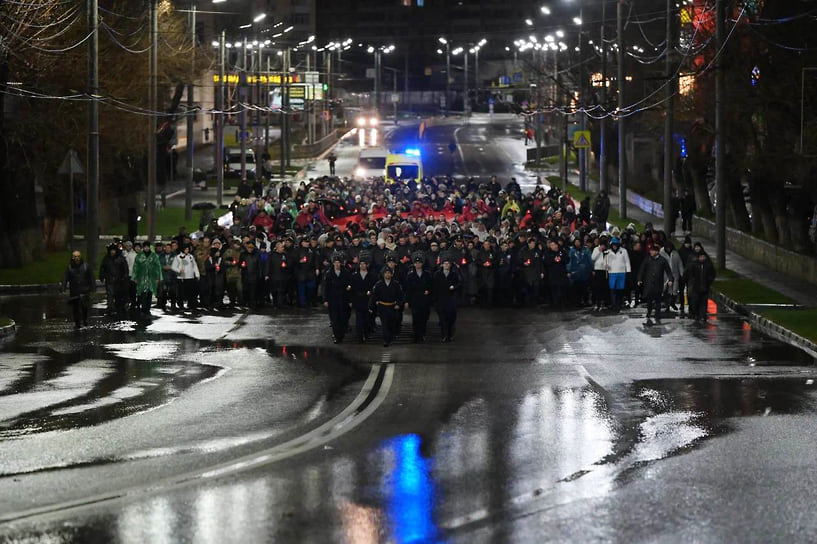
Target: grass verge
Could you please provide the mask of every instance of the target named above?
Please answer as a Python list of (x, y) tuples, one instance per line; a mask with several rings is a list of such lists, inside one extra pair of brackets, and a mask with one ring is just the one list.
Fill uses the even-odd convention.
[(775, 309), (771, 308), (759, 310), (759, 314), (791, 331), (812, 341), (817, 342), (817, 309)]
[[(631, 222), (639, 233), (644, 231), (644, 225), (637, 221), (632, 219), (622, 219), (615, 208), (611, 208), (608, 222), (624, 230)], [(567, 186), (570, 194), (577, 203), (582, 200), (587, 196), (591, 196), (591, 202), (595, 195), (594, 193), (582, 191), (575, 185), (568, 183)], [(561, 187), (562, 180), (560, 176), (556, 175), (546, 176), (546, 180), (549, 184)]]
[[(156, 232), (159, 237), (166, 239), (177, 234), (180, 226), (184, 225), (187, 229), (188, 233), (198, 230), (201, 217), (201, 211), (193, 210), (192, 220), (186, 221), (184, 217), (185, 211), (183, 207), (168, 207), (163, 209), (157, 210), (156, 217)], [(127, 224), (123, 223), (119, 223), (105, 230), (104, 235), (117, 235), (124, 236), (128, 233)], [(143, 215), (142, 220), (138, 223), (137, 236), (144, 236), (147, 231), (146, 217)], [(214, 214), (218, 214), (219, 210), (214, 210)]]
[(10, 318), (0, 316), (0, 328), (6, 327), (10, 325), (11, 325), (12, 321)]
[(743, 277), (722, 277), (716, 281), (712, 288), (741, 304), (793, 304), (795, 301), (783, 294)]

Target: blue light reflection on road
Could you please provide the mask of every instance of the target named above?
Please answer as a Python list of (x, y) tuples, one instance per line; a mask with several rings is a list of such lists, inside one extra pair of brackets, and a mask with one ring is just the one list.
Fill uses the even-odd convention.
[(396, 437), (384, 442), (384, 449), (393, 455), (394, 463), (383, 483), (383, 490), (387, 503), (387, 515), (393, 534), (394, 541), (401, 543), (437, 541), (438, 530), (433, 521), (434, 489), (431, 474), (431, 461), (423, 458), (420, 453), (421, 438), (417, 435), (411, 434)]

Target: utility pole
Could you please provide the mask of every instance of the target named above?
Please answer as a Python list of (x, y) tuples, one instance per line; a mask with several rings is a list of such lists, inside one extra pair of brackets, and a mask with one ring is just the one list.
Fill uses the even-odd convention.
[(185, 187), (185, 220), (192, 220), (192, 197), (194, 170), (194, 125), (196, 116), (194, 112), (194, 91), (196, 39), (196, 7), (195, 0), (191, 0), (190, 27), (192, 52), (190, 82), (189, 80), (187, 99), (187, 143), (188, 165), (189, 170)]
[(158, 81), (157, 69), (158, 65), (158, 31), (157, 0), (149, 0), (150, 12), (150, 26), (149, 83), (149, 119), (148, 178), (146, 210), (147, 222), (147, 233), (148, 241), (153, 241), (155, 234), (155, 215), (156, 209), (155, 204), (157, 181), (157, 135), (158, 93), (157, 89)]
[(715, 101), (716, 111), (715, 118), (716, 140), (715, 144), (716, 150), (716, 244), (717, 248), (716, 261), (716, 267), (723, 270), (726, 266), (726, 201), (725, 158), (726, 150), (724, 140), (724, 67), (725, 11), (725, 0), (717, 0), (716, 17), (716, 38), (718, 55), (716, 70), (716, 94)]
[(379, 97), (380, 91), (380, 75), (381, 69), (380, 65), (381, 59), (381, 53), (379, 49), (374, 52), (374, 65), (375, 70), (374, 85), (374, 106), (373, 108), (376, 113), (379, 113), (379, 109), (380, 101)]
[(266, 73), (267, 81), (264, 87), (264, 95), (260, 102), (263, 105), (265, 113), (265, 126), (264, 149), (264, 153), (269, 153), (270, 144), (269, 137), (269, 120), (270, 116), (269, 92), (271, 73), (271, 64), (270, 57), (268, 54), (266, 65)]
[(626, 182), (627, 170), (625, 118), (624, 113), (625, 105), (625, 97), (626, 77), (624, 63), (626, 57), (624, 39), (624, 0), (618, 0), (617, 7), (617, 42), (618, 46), (617, 57), (618, 64), (617, 71), (618, 89), (619, 93), (618, 102), (618, 140), (619, 170), (618, 174), (619, 188), (619, 214), (622, 219), (627, 219), (627, 186)]
[[(580, 13), (579, 17), (580, 21), (578, 39), (579, 37), (579, 91), (580, 95), (579, 102), (579, 122), (581, 131), (585, 131), (587, 127), (586, 102), (585, 77), (584, 69), (583, 26), (583, 1), (580, 7)], [(581, 191), (587, 191), (587, 182), (588, 174), (587, 170), (588, 154), (586, 148), (581, 148), (577, 150), (579, 163), (579, 187)]]
[(464, 58), (464, 77), (463, 100), (463, 113), (466, 123), (468, 119), (468, 108), (469, 104), (468, 97), (468, 50), (464, 48), (463, 50)]
[[(607, 174), (606, 126), (606, 113), (603, 113), (600, 120), (599, 127), (599, 185), (600, 191), (608, 191)], [(600, 33), (600, 39), (602, 51), (602, 85), (600, 95), (602, 107), (606, 109), (607, 103), (607, 83), (608, 79), (607, 68), (607, 51), (605, 31), (606, 27), (606, 1), (602, 1), (602, 19)]]
[(450, 106), (451, 94), (450, 90), (451, 76), (450, 51), (450, 42), (446, 41), (446, 85), (445, 108), (445, 117), (448, 117), (450, 112)]
[(248, 79), (247, 48), (247, 40), (245, 36), (243, 40), (242, 57), (242, 69), (239, 75), (238, 91), (240, 111), (239, 109), (240, 136), (239, 140), (240, 146), (240, 177), (242, 182), (245, 182), (247, 178), (246, 159), (246, 143), (247, 129), (246, 120)]
[(224, 151), (224, 138), (223, 134), (226, 105), (226, 85), (225, 81), (226, 77), (225, 71), (226, 55), (226, 32), (222, 31), (219, 44), (219, 76), (215, 122), (216, 122), (215, 139), (215, 168), (217, 179), (217, 205), (220, 207), (223, 203), (224, 173), (224, 159), (223, 155)]
[(672, 180), (674, 157), (673, 127), (674, 121), (674, 97), (676, 85), (675, 71), (673, 66), (675, 41), (674, 40), (674, 5), (676, 0), (666, 0), (666, 75), (667, 79), (666, 86), (666, 91), (664, 149), (664, 176), (663, 183), (664, 199), (663, 203), (664, 209), (664, 231), (669, 237), (675, 229), (675, 216), (671, 213), (673, 209)]
[[(98, 218), (99, 198), (99, 108), (97, 98), (99, 90), (98, 73), (98, 0), (87, 0), (87, 18), (90, 37), (88, 48), (88, 92), (91, 99), (88, 104), (88, 118), (87, 169), (87, 224), (86, 228), (87, 256), (87, 261), (91, 267), (96, 267), (97, 260), (97, 247), (99, 236)], [(74, 211), (72, 206), (71, 217)]]
[[(255, 98), (256, 112), (255, 118), (256, 118), (255, 126), (256, 130), (260, 130), (261, 126), (262, 90), (261, 76), (263, 55), (263, 44), (259, 44), (255, 70), (256, 78), (256, 94)], [(255, 165), (256, 179), (260, 179), (262, 172), (261, 144), (262, 140), (257, 133), (254, 133), (255, 149), (255, 157), (256, 163)]]

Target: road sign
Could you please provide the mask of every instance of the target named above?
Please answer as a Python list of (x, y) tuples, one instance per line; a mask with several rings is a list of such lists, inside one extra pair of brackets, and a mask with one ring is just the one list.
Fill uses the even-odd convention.
[(58, 173), (62, 175), (72, 175), (77, 174), (82, 175), (84, 174), (84, 170), (75, 151), (71, 148), (67, 153), (59, 168)]
[(366, 78), (373, 79), (376, 77), (376, 70), (373, 68), (367, 68), (366, 71)]
[(576, 131), (574, 135), (573, 146), (577, 149), (589, 149), (591, 146), (591, 131)]
[(319, 72), (315, 71), (307, 71), (304, 75), (304, 82), (307, 84), (319, 84)]
[(399, 101), (399, 93), (391, 93), (391, 102), (394, 103), (398, 103)]

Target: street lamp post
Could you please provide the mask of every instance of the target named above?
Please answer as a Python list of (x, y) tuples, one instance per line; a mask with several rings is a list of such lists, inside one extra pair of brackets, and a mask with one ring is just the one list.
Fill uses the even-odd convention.
[(192, 195), (194, 172), (194, 152), (195, 148), (194, 139), (194, 125), (195, 121), (194, 104), (194, 88), (195, 66), (196, 38), (196, 6), (195, 1), (191, 1), (190, 26), (192, 54), (190, 80), (188, 85), (186, 130), (187, 128), (187, 160), (189, 170), (185, 187), (185, 220), (189, 221), (192, 217)]
[(448, 117), (450, 109), (450, 84), (451, 80), (450, 71), (450, 43), (446, 38), (440, 37), (438, 41), (446, 47), (446, 78), (445, 111), (445, 116)]

